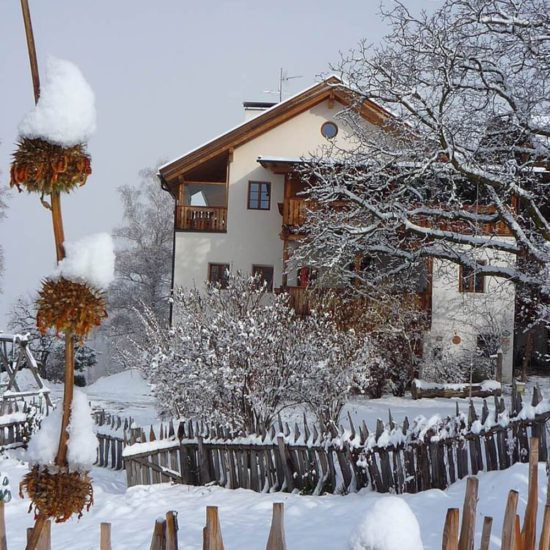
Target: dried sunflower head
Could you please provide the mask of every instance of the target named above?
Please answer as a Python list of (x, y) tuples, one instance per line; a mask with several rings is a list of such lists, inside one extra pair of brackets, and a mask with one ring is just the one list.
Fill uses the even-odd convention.
[(34, 509), (35, 519), (40, 514), (54, 519), (56, 523), (66, 522), (75, 513), (80, 518), (86, 508), (87, 512), (93, 504), (93, 488), (88, 473), (71, 472), (63, 469), (58, 471), (50, 472), (48, 468), (35, 465), (23, 478), (20, 483), (19, 490), (21, 498), (24, 498), (24, 490), (31, 500), (29, 513)]
[(46, 279), (43, 283), (37, 299), (37, 327), (41, 333), (45, 334), (49, 329), (53, 328), (58, 332), (70, 332), (82, 341), (94, 327), (99, 326), (102, 320), (107, 317), (105, 298), (102, 292), (91, 288), (84, 283), (78, 282), (63, 278), (57, 279)]
[(13, 156), (10, 174), (10, 186), (16, 186), (20, 192), (23, 185), (29, 192), (36, 192), (47, 195), (53, 191), (70, 192), (74, 187), (84, 185), (88, 176), (91, 172), (91, 162), (90, 157), (86, 152), (84, 145), (79, 144), (71, 147), (65, 147), (51, 143), (42, 139), (22, 138)]

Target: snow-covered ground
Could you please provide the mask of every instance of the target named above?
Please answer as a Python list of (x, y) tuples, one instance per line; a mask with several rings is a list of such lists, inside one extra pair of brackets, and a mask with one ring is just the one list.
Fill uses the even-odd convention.
[[(387, 497), (364, 491), (358, 494), (315, 497), (281, 493), (261, 494), (246, 490), (229, 490), (217, 487), (195, 487), (167, 484), (126, 489), (125, 472), (94, 468), (95, 506), (83, 518), (53, 527), (53, 547), (57, 549), (87, 550), (98, 547), (100, 522), (112, 522), (113, 550), (148, 548), (155, 519), (172, 509), (178, 512), (180, 528), (179, 541), (180, 549), (200, 549), (206, 506), (215, 505), (219, 507), (222, 532), (226, 548), (249, 550), (265, 548), (270, 525), (272, 502), (284, 502), (287, 543), (289, 550), (326, 550), (350, 549), (349, 541), (376, 500)], [(93, 405), (126, 416), (131, 416), (143, 426), (159, 421), (150, 387), (135, 369), (100, 379), (84, 389)], [(500, 533), (508, 491), (513, 488), (520, 492), (519, 514), (523, 514), (527, 497), (528, 473), (526, 464), (518, 464), (506, 471), (481, 474), (476, 533), (479, 541), (484, 514), (494, 517), (492, 548), (500, 547)], [(419, 415), (426, 416), (454, 414), (456, 399), (425, 399), (417, 401), (407, 398), (386, 397), (378, 400), (356, 399), (346, 407), (355, 422), (366, 419), (371, 428), (379, 417), (387, 420), (389, 408), (395, 420), (400, 421), (406, 416), (412, 419)], [(419, 494), (402, 496), (418, 519), (425, 549), (439, 549), (446, 510), (450, 507), (462, 507), (465, 482), (460, 481), (445, 491), (433, 490)], [(25, 528), (32, 525), (32, 516), (27, 514), (28, 502), (15, 495), (6, 510), (9, 548), (24, 548)], [(0, 470), (8, 476), (15, 494), (21, 476), (27, 471), (24, 452), (20, 450), (0, 461)], [(546, 474), (542, 464), (539, 469), (539, 527), (546, 498)], [(542, 379), (537, 381), (546, 395), (550, 394), (549, 381)], [(50, 384), (54, 399), (61, 397), (61, 386)], [(461, 411), (466, 411), (468, 400), (459, 400)]]
[[(135, 550), (148, 548), (155, 519), (171, 510), (177, 511), (179, 519), (179, 546), (181, 550), (201, 549), (206, 505), (218, 505), (224, 542), (227, 549), (255, 550), (265, 548), (270, 526), (272, 502), (284, 502), (287, 545), (289, 550), (343, 550), (349, 548), (349, 541), (365, 514), (377, 499), (387, 497), (367, 492), (342, 496), (314, 497), (280, 493), (260, 494), (247, 490), (230, 490), (217, 487), (195, 487), (165, 484), (147, 487), (139, 486), (126, 490), (124, 473), (94, 468), (95, 506), (80, 519), (53, 526), (52, 545), (56, 550), (95, 550), (99, 543), (99, 526), (101, 522), (112, 522), (113, 550)], [(480, 474), (478, 511), (476, 521), (477, 548), (481, 532), (483, 516), (490, 515), (494, 518), (492, 548), (500, 548), (500, 534), (508, 490), (515, 489), (520, 492), (519, 512), (523, 517), (526, 501), (528, 482), (528, 470), (526, 464), (517, 464), (507, 471)], [(414, 513), (420, 525), (425, 550), (440, 548), (442, 528), (448, 507), (463, 507), (465, 481), (460, 481), (446, 491), (434, 490), (403, 497)], [(9, 548), (23, 548), (26, 528), (32, 525), (32, 516), (27, 513), (28, 501), (15, 496), (6, 506), (7, 535)], [(27, 470), (26, 465), (11, 458), (0, 461), (0, 469), (7, 474), (15, 491), (20, 478)], [(539, 467), (540, 486), (538, 524), (540, 529), (544, 502), (546, 498), (546, 478), (544, 466)]]

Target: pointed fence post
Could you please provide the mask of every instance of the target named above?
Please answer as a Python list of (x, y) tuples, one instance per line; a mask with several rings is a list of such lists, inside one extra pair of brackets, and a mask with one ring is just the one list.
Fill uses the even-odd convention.
[(481, 541), (480, 550), (489, 550), (490, 539), (492, 527), (493, 517), (485, 517), (484, 520)]
[(522, 545), (524, 549), (534, 549), (536, 541), (536, 523), (538, 504), (538, 470), (539, 448), (539, 439), (534, 437), (530, 441), (529, 474), (528, 497), (522, 533)]
[(218, 508), (214, 506), (208, 506), (206, 509), (206, 525), (203, 532), (203, 550), (224, 550), (223, 539), (222, 540), (221, 529), (218, 514)]
[(475, 520), (477, 503), (478, 487), (479, 483), (478, 478), (470, 475), (467, 479), (466, 491), (463, 508), (462, 521), (458, 548), (461, 550), (472, 550), (474, 545), (475, 525)]
[(100, 523), (100, 550), (112, 550), (111, 541), (111, 523), (105, 522)]
[(455, 508), (451, 508), (447, 510), (447, 513), (443, 532), (442, 545), (442, 550), (458, 550), (459, 517), (459, 509)]
[(37, 546), (36, 545), (36, 550), (51, 550), (51, 520), (47, 520), (45, 523), (40, 535)]
[(178, 550), (178, 542), (177, 537), (178, 527), (177, 516), (177, 512), (173, 511), (169, 511), (166, 515), (166, 550)]
[(150, 550), (165, 550), (166, 536), (166, 521), (163, 519), (156, 519), (152, 540), (150, 546)]
[(548, 550), (550, 547), (550, 506), (545, 506), (543, 523), (542, 528), (539, 545), (539, 550)]
[(272, 523), (267, 543), (266, 550), (286, 550), (286, 544), (284, 526), (284, 503), (273, 503), (273, 508)]
[(519, 493), (512, 489), (509, 493), (507, 503), (502, 530), (501, 543), (501, 550), (514, 550), (515, 546), (514, 542), (515, 536), (515, 520)]
[(5, 505), (4, 501), (0, 501), (0, 550), (7, 550), (7, 538), (6, 534), (5, 513)]

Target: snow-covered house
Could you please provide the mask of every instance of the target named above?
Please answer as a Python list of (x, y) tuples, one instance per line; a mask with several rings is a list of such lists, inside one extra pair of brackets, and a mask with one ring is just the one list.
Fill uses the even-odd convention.
[[(340, 148), (352, 147), (354, 133), (337, 114), (349, 106), (349, 92), (335, 77), (331, 77), (278, 104), (245, 103), (246, 120), (240, 125), (161, 167), (158, 173), (163, 186), (175, 199), (173, 282), (175, 286), (199, 286), (205, 281), (222, 281), (227, 269), (249, 273), (260, 273), (273, 289), (285, 288), (291, 295), (297, 308), (303, 305), (301, 299), (308, 282), (307, 271), (287, 270), (289, 256), (300, 235), (288, 229), (299, 227), (304, 220), (305, 202), (300, 193), (305, 187), (295, 172), (296, 163), (321, 149), (331, 140)], [(474, 322), (473, 312), (480, 306), (490, 311), (490, 317), (503, 328), (504, 380), (510, 380), (512, 372), (514, 304), (514, 290), (510, 284), (475, 278), (456, 265), (441, 270), (435, 261), (430, 263), (431, 273), (419, 301), (431, 316), (431, 330), (425, 337), (424, 353), (436, 356), (445, 351), (457, 352), (476, 345), (482, 320)], [(390, 114), (377, 104), (366, 100), (361, 109), (364, 124), (377, 131)]]

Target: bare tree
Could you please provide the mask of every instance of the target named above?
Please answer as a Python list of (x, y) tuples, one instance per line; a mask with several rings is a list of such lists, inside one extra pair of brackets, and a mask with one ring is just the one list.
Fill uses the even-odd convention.
[[(354, 271), (363, 281), (357, 288), (373, 289), (384, 279), (403, 280), (427, 258), (436, 258), (465, 266), (476, 274), (496, 276), (527, 289), (539, 319), (549, 319), (550, 208), (549, 193), (550, 140), (550, 13), (546, 0), (446, 0), (433, 15), (413, 15), (401, 1), (382, 15), (392, 30), (379, 47), (369, 47), (366, 42), (342, 60), (339, 70), (355, 92), (356, 104), (342, 115), (353, 130), (357, 145), (352, 151), (331, 151), (311, 163), (307, 172), (313, 183), (309, 195), (319, 206), (310, 214), (308, 226), (310, 240), (302, 252), (311, 262), (349, 274), (358, 254), (378, 262), (377, 269)], [(362, 121), (356, 111), (366, 99), (374, 100), (389, 110), (386, 125), (379, 131)]]
[(135, 314), (136, 309), (145, 307), (160, 321), (167, 322), (168, 318), (171, 277), (171, 264), (173, 229), (173, 203), (168, 194), (162, 190), (155, 175), (155, 170), (147, 169), (140, 172), (140, 183), (136, 186), (125, 185), (119, 188), (124, 210), (124, 224), (115, 229), (113, 234), (117, 244), (115, 279), (109, 290), (109, 303), (110, 319), (108, 325), (110, 335), (117, 347), (123, 347), (129, 339), (136, 340), (143, 327)]

